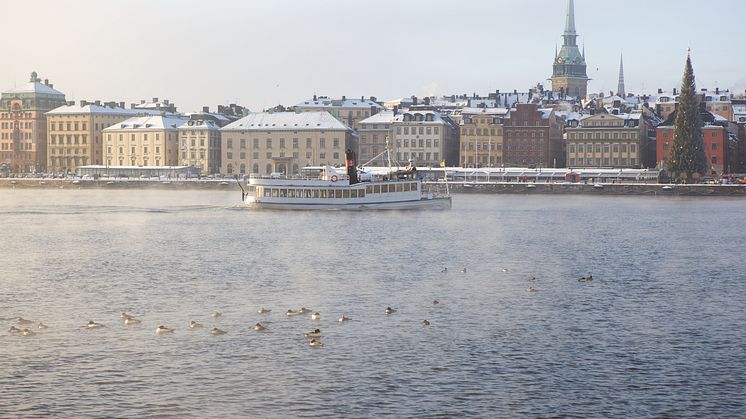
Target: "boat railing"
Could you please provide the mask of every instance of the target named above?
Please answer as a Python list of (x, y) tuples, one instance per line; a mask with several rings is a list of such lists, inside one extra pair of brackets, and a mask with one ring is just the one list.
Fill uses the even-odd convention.
[(331, 180), (332, 176), (336, 176), (336, 179), (333, 181), (343, 180), (347, 180), (348, 176), (345, 174), (337, 174), (328, 177), (331, 179), (325, 179), (321, 176), (311, 176), (293, 175), (289, 176), (285, 175), (270, 175), (250, 174), (248, 179), (258, 179), (281, 180), (299, 180), (310, 181)]

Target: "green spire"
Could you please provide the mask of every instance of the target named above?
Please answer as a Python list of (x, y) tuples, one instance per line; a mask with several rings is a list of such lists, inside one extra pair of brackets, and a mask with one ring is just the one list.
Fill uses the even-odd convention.
[(703, 137), (701, 129), (703, 125), (699, 105), (699, 98), (696, 91), (696, 84), (690, 57), (688, 53), (683, 77), (674, 127), (674, 136), (671, 146), (667, 168), (671, 176), (682, 180), (688, 183), (695, 181), (695, 177), (705, 174), (708, 166), (705, 153)]

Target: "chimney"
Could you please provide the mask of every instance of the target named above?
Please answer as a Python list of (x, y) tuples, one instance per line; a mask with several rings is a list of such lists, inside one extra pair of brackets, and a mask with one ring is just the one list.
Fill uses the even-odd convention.
[(70, 106), (74, 106), (75, 102), (73, 101), (67, 101), (67, 105)]
[(165, 105), (169, 105), (170, 101), (168, 99), (164, 99), (164, 103)]
[(677, 95), (677, 89), (675, 88), (673, 88), (673, 92), (672, 90), (674, 96)]
[(370, 101), (374, 102), (378, 99), (376, 97), (372, 96), (370, 96)]
[(719, 87), (716, 87), (715, 92), (715, 93), (719, 95), (720, 91)]
[(51, 88), (54, 88), (54, 85), (53, 84), (49, 84), (50, 89)]
[(140, 102), (140, 104), (145, 104), (146, 101), (143, 99), (141, 99)]
[(48, 79), (44, 79), (44, 84), (47, 86), (49, 86), (49, 81)]
[(346, 96), (344, 94), (342, 97), (342, 101), (345, 101), (346, 100)]
[(514, 95), (517, 95), (517, 89), (514, 89)]
[(202, 108), (202, 112), (207, 113), (209, 113), (209, 106), (203, 106)]
[(663, 91), (660, 87), (657, 91), (658, 94), (662, 94), (663, 92)]
[(396, 104), (393, 108), (393, 114), (395, 117), (398, 113), (398, 107)]
[(313, 101), (317, 101), (317, 96), (315, 93), (313, 96)]
[(412, 102), (413, 106), (414, 106), (418, 105), (418, 98), (416, 96), (412, 96)]
[(131, 103), (130, 105), (130, 109), (136, 109), (137, 104), (135, 103)]
[(159, 101), (157, 97), (154, 97), (152, 101), (153, 103), (157, 103)]
[(80, 107), (84, 107), (88, 105), (88, 102), (85, 100), (80, 100)]
[(96, 106), (100, 106), (101, 103), (100, 100), (95, 100), (95, 102), (94, 102)]
[(123, 109), (125, 108), (125, 102), (121, 101), (123, 102), (119, 102), (119, 107)]
[(361, 96), (361, 102), (364, 102), (365, 101), (365, 97), (363, 96)]

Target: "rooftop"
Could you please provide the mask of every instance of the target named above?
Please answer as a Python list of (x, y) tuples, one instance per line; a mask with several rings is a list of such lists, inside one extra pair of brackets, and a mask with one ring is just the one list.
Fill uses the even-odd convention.
[(112, 107), (105, 105), (97, 105), (94, 103), (90, 103), (82, 107), (78, 102), (78, 104), (68, 105), (64, 105), (47, 112), (48, 115), (64, 115), (87, 114), (98, 114), (121, 115), (137, 115), (139, 111), (117, 107), (119, 106)]
[(130, 118), (124, 121), (115, 124), (103, 130), (104, 132), (108, 131), (129, 130), (169, 130), (174, 130), (188, 121), (184, 118), (171, 116), (159, 115), (151, 115), (149, 116), (141, 116)]
[(327, 112), (307, 112), (303, 113), (289, 112), (261, 112), (257, 113), (252, 113), (220, 129), (226, 131), (261, 130), (261, 131), (284, 130), (349, 130), (349, 128)]
[(344, 97), (341, 99), (333, 99), (325, 96), (321, 96), (297, 104), (294, 106), (301, 108), (327, 108), (331, 107), (352, 108), (365, 108), (369, 109), (373, 107), (381, 110), (384, 107), (371, 100), (363, 98), (357, 99), (352, 99)]

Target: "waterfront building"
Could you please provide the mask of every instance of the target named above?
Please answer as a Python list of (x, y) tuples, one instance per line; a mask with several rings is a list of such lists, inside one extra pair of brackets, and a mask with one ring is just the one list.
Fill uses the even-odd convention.
[[(387, 140), (393, 140), (392, 135), (392, 129), (395, 119), (395, 115), (393, 110), (383, 110), (359, 122), (358, 127), (359, 147), (358, 160), (360, 164), (364, 164), (374, 158), (385, 150)], [(370, 163), (378, 166), (387, 164), (383, 157)]]
[(326, 96), (318, 96), (314, 95), (312, 99), (301, 102), (297, 104), (293, 107), (296, 112), (328, 112), (341, 122), (357, 131), (359, 122), (384, 109), (383, 106), (376, 102), (376, 98), (372, 96), (369, 100), (362, 97), (359, 99), (348, 99), (345, 95), (340, 99), (333, 99)]
[(77, 105), (73, 102), (54, 109), (46, 113), (47, 121), (47, 170), (51, 173), (64, 173), (75, 172), (78, 166), (104, 164), (103, 141), (103, 129), (132, 117), (137, 111), (124, 109), (124, 103), (107, 102), (103, 104), (99, 101), (89, 102), (82, 100)]
[(518, 104), (503, 118), (503, 148), (502, 153), (503, 165), (508, 166), (533, 167), (565, 167), (565, 151), (562, 131), (563, 123), (553, 109), (541, 108), (536, 104)]
[(574, 121), (569, 121), (569, 126), (565, 129), (566, 135), (566, 143), (567, 163), (568, 167), (603, 167), (626, 168), (654, 167), (655, 149), (653, 140), (647, 136), (650, 126), (640, 111), (623, 114), (609, 114), (603, 111), (593, 115), (585, 115)]
[(339, 121), (328, 112), (318, 112), (266, 112), (250, 114), (220, 129), (221, 135), (221, 173), (229, 175), (250, 173), (268, 175), (275, 173), (282, 173), (288, 175), (298, 175), (301, 167), (325, 165), (344, 166), (346, 148), (357, 150), (357, 137), (348, 126)]
[(126, 165), (137, 166), (175, 166), (179, 163), (178, 129), (182, 124), (186, 123), (186, 119), (182, 117), (161, 115), (138, 116), (130, 118), (106, 128), (102, 132), (105, 137), (104, 148), (104, 164), (108, 166), (122, 166)]
[[(722, 90), (717, 88), (713, 91), (704, 88), (699, 92), (700, 99), (704, 104), (706, 110), (720, 116), (728, 121), (735, 121), (735, 116), (729, 90)], [(663, 119), (667, 119), (678, 107), (679, 93), (676, 88), (668, 92), (658, 88), (658, 95), (655, 102), (655, 108), (658, 113)]]
[(403, 162), (414, 159), (416, 166), (439, 166), (443, 164), (450, 166), (458, 165), (459, 130), (453, 120), (428, 106), (413, 106), (407, 110), (400, 112), (396, 109), (393, 124), (393, 151), (398, 161)]
[(503, 108), (490, 108), (486, 107), (476, 108), (462, 108), (460, 123), (460, 132), (459, 163), (461, 167), (500, 167), (503, 162), (502, 158), (503, 148), (503, 119), (510, 110)]
[[(715, 173), (722, 173), (727, 171), (730, 145), (729, 134), (727, 129), (728, 121), (721, 116), (701, 108), (702, 123), (702, 133), (704, 142), (705, 152), (709, 169)], [(668, 116), (668, 117), (656, 130), (656, 160), (660, 168), (665, 168), (666, 162), (670, 153), (670, 147), (673, 141), (675, 126), (676, 110)], [(704, 103), (700, 103), (701, 107), (704, 108)]]
[[(199, 167), (202, 174), (214, 174), (220, 172), (221, 164), (221, 142), (220, 125), (212, 118), (205, 118), (205, 115), (197, 114), (193, 114), (187, 122), (179, 126), (178, 130), (179, 140), (179, 165)], [(220, 116), (215, 116), (215, 119), (222, 120)]]
[(46, 112), (66, 104), (65, 95), (54, 88), (46, 78), (42, 83), (36, 72), (32, 72), (28, 83), (16, 88), (3, 92), (0, 96), (0, 164), (4, 165), (8, 171), (19, 173), (36, 173), (45, 171), (47, 164), (47, 131)]
[(553, 73), (550, 79), (552, 84), (552, 91), (560, 92), (562, 96), (570, 96), (583, 100), (587, 95), (587, 87), (589, 80), (587, 74), (585, 56), (580, 50), (577, 44), (577, 33), (575, 28), (574, 5), (573, 0), (569, 0), (567, 10), (565, 26), (565, 30), (563, 34), (563, 44), (559, 52), (555, 54), (553, 68)]

